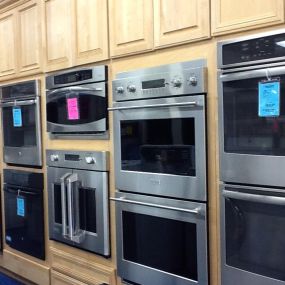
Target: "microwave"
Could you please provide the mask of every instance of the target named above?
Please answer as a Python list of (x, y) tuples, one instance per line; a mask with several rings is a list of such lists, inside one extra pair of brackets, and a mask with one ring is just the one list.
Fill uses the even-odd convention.
[(51, 135), (52, 138), (77, 137), (75, 138), (97, 137), (106, 138), (108, 129), (107, 94), (107, 66), (92, 67), (70, 70), (50, 75), (46, 77), (46, 103), (47, 125), (47, 130)]

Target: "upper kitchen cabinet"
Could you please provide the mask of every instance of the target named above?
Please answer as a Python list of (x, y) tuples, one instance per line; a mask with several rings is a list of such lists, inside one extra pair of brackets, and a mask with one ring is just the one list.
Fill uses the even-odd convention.
[(156, 48), (180, 43), (193, 41), (210, 37), (209, 12), (209, 0), (154, 0), (154, 44)]
[(215, 35), (225, 34), (240, 31), (252, 29), (260, 27), (268, 26), (276, 24), (280, 24), (284, 22), (284, 0), (238, 0), (240, 1), (232, 0), (211, 0), (212, 18), (212, 34)]
[(153, 48), (153, 0), (109, 0), (110, 47), (111, 56), (116, 56), (149, 50)]
[(45, 0), (46, 44), (46, 71), (56, 70), (87, 63), (104, 60), (108, 58), (108, 37), (107, 4), (107, 0)]
[(40, 19), (41, 11), (39, 2), (36, 0), (27, 1), (23, 4), (15, 7), (12, 9), (0, 14), (0, 80), (5, 80), (11, 78), (37, 73), (41, 70), (42, 66), (41, 61), (42, 56), (41, 51), (41, 24)]

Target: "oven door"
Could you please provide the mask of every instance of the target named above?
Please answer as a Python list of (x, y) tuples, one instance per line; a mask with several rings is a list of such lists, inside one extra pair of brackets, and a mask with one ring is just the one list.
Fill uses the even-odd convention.
[(4, 147), (4, 161), (7, 163), (34, 166), (42, 166), (41, 143), (40, 116), (40, 99), (38, 98), (26, 100), (18, 100), (14, 102), (5, 102), (1, 103), (2, 111), (2, 122), (6, 123), (2, 123)]
[(48, 181), (49, 213), (49, 220), (50, 238), (76, 247), (94, 252), (106, 256), (110, 256), (109, 237), (109, 222), (108, 199), (108, 189), (107, 172), (100, 172), (76, 170), (60, 168), (48, 167)]
[(47, 91), (47, 101), (46, 105), (47, 119), (47, 131), (53, 133), (74, 134), (79, 133), (77, 134), (83, 133), (90, 134), (98, 132), (105, 132), (107, 129), (107, 107), (106, 86), (106, 82), (101, 83), (87, 84), (81, 86), (67, 87)]
[(110, 109), (114, 111), (115, 176), (117, 189), (140, 193), (144, 193), (171, 197), (206, 201), (206, 158), (205, 135), (205, 95), (188, 96), (114, 103), (114, 108)]
[(112, 198), (116, 203), (117, 256), (118, 275), (127, 282), (142, 285), (148, 284), (165, 285), (202, 285), (207, 284), (207, 241), (206, 218), (206, 205), (201, 203), (187, 202), (170, 199), (160, 198), (134, 194), (120, 193), (116, 193), (116, 198)]
[[(273, 186), (279, 186), (283, 187), (285, 184), (285, 177), (283, 173), (285, 166), (285, 129), (284, 125), (285, 121), (285, 67), (276, 67), (274, 68), (220, 75), (219, 92), (220, 150), (221, 180), (227, 182)], [(280, 81), (280, 95), (279, 104), (275, 103), (276, 114), (273, 116), (269, 114), (259, 112), (264, 100), (259, 98), (259, 83), (269, 79)]]
[(240, 186), (222, 185), (221, 190), (221, 222), (222, 276), (223, 284), (240, 285), (240, 284), (263, 285), (285, 285), (285, 241), (284, 237), (285, 233), (285, 195), (284, 190), (278, 189)]

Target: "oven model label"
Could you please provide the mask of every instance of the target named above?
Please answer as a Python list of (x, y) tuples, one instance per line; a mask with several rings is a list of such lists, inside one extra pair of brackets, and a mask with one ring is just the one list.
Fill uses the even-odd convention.
[(20, 107), (13, 107), (12, 111), (13, 113), (13, 126), (16, 127), (22, 127), (22, 111)]
[(68, 120), (78, 120), (80, 118), (79, 116), (78, 99), (76, 98), (67, 98), (67, 106)]
[(276, 80), (272, 81), (267, 81), (259, 82), (258, 91), (258, 113), (259, 117), (275, 117), (280, 115), (280, 81)]
[(23, 217), (25, 217), (25, 199), (23, 197), (19, 197), (18, 195), (17, 200), (17, 215)]

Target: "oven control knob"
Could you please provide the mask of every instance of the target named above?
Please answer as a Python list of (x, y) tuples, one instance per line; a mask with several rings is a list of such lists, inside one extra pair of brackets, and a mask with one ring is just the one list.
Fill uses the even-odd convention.
[(127, 88), (128, 91), (133, 93), (136, 92), (136, 86), (134, 85), (129, 85)]
[(123, 94), (124, 92), (124, 88), (121, 86), (120, 86), (116, 88), (116, 92), (119, 94)]
[(181, 79), (173, 79), (172, 82), (173, 86), (178, 88), (181, 87), (182, 83)]
[(189, 80), (189, 84), (193, 86), (196, 86), (197, 84), (197, 77), (195, 76), (190, 76)]
[(95, 158), (93, 157), (85, 157), (85, 160), (87, 164), (95, 164)]
[(59, 160), (59, 156), (57, 154), (53, 154), (50, 156), (50, 160), (53, 162), (55, 162)]

